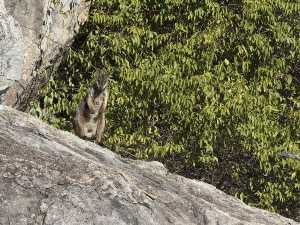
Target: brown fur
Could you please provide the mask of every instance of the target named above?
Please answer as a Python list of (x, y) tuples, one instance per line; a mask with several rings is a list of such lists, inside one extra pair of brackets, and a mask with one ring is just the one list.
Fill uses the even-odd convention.
[(101, 73), (99, 68), (97, 71), (97, 76), (95, 84), (91, 88), (88, 93), (76, 109), (73, 120), (73, 124), (75, 132), (80, 138), (89, 139), (95, 139), (95, 143), (99, 144), (101, 141), (105, 126), (105, 112), (107, 104), (108, 93), (106, 88), (108, 81), (108, 75)]

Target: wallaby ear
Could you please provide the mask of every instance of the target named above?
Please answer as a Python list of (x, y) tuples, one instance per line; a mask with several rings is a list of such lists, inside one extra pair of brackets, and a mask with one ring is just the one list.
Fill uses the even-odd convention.
[(101, 69), (99, 68), (97, 68), (96, 72), (96, 76), (100, 76), (101, 74)]
[(104, 77), (108, 77), (113, 73), (111, 72), (105, 72), (107, 71), (103, 72), (100, 68), (97, 68), (96, 72), (96, 76), (101, 76), (102, 75)]

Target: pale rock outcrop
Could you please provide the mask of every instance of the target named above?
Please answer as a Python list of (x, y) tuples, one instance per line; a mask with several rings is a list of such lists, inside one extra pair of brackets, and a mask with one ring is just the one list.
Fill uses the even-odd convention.
[(116, 155), (110, 151), (92, 143), (82, 140), (67, 132), (58, 130), (36, 118), (27, 115), (5, 106), (0, 106), (0, 224), (20, 225), (25, 224), (64, 224), (81, 225), (85, 224), (126, 225), (130, 224), (141, 225), (177, 225), (191, 225), (195, 224), (204, 225), (255, 225), (259, 224), (282, 225), (294, 225), (298, 223), (274, 213), (251, 207), (205, 183), (189, 179), (169, 173), (159, 162), (147, 162), (124, 159)]
[(69, 47), (73, 40), (75, 35), (79, 30), (80, 25), (87, 19), (90, 2), (87, 0), (59, 0), (57, 4), (53, 4), (53, 0), (0, 0), (0, 103), (11, 106), (18, 109), (25, 110), (30, 100), (34, 99), (38, 90), (45, 85), (48, 80), (45, 75), (49, 77), (52, 73), (58, 67), (62, 53)]

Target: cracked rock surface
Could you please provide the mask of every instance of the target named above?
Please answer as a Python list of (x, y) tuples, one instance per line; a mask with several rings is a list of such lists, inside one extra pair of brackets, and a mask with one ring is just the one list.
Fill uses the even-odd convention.
[(50, 76), (56, 69), (60, 63), (62, 53), (68, 49), (79, 30), (80, 24), (86, 21), (90, 4), (90, 0), (61, 0), (55, 5), (52, 0), (0, 0), (0, 103), (11, 106), (18, 109), (25, 110), (28, 102), (33, 99), (37, 91), (46, 84), (47, 80), (45, 77), (46, 72)]
[(124, 225), (131, 224), (140, 225), (155, 224), (159, 225), (178, 224), (191, 225), (195, 224), (214, 225), (240, 225), (245, 224), (296, 225), (296, 222), (276, 214), (248, 206), (236, 199), (227, 195), (208, 184), (198, 181), (188, 179), (169, 173), (159, 162), (147, 162), (124, 159), (117, 156), (109, 150), (78, 138), (70, 133), (56, 129), (35, 118), (5, 106), (0, 106), (0, 224), (75, 224), (99, 224)]

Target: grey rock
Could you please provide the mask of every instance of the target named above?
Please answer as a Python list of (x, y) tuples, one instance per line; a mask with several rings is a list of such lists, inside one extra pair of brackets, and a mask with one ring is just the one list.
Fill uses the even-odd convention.
[(62, 53), (70, 46), (76, 34), (78, 33), (80, 25), (87, 19), (90, 2), (87, 0), (60, 0), (60, 3), (55, 5), (52, 0), (0, 0), (0, 103), (22, 110), (26, 110), (28, 103), (36, 97), (36, 92), (44, 86), (53, 72), (59, 66)]
[(3, 1), (0, 1), (0, 61), (0, 92), (6, 89), (13, 84), (14, 80), (17, 80), (21, 78), (21, 74), (23, 66), (24, 57), (24, 53), (22, 39), (22, 32), (18, 22), (11, 16), (7, 12)]
[(0, 224), (89, 224), (134, 224), (139, 225), (156, 224), (160, 225), (175, 224), (191, 225), (195, 224), (214, 225), (239, 225), (246, 224), (295, 225), (299, 223), (274, 213), (251, 207), (203, 182), (192, 180), (171, 173), (159, 162), (146, 162), (121, 158), (109, 150), (81, 139), (67, 132), (58, 130), (36, 118), (27, 115), (5, 106), (0, 106)]

